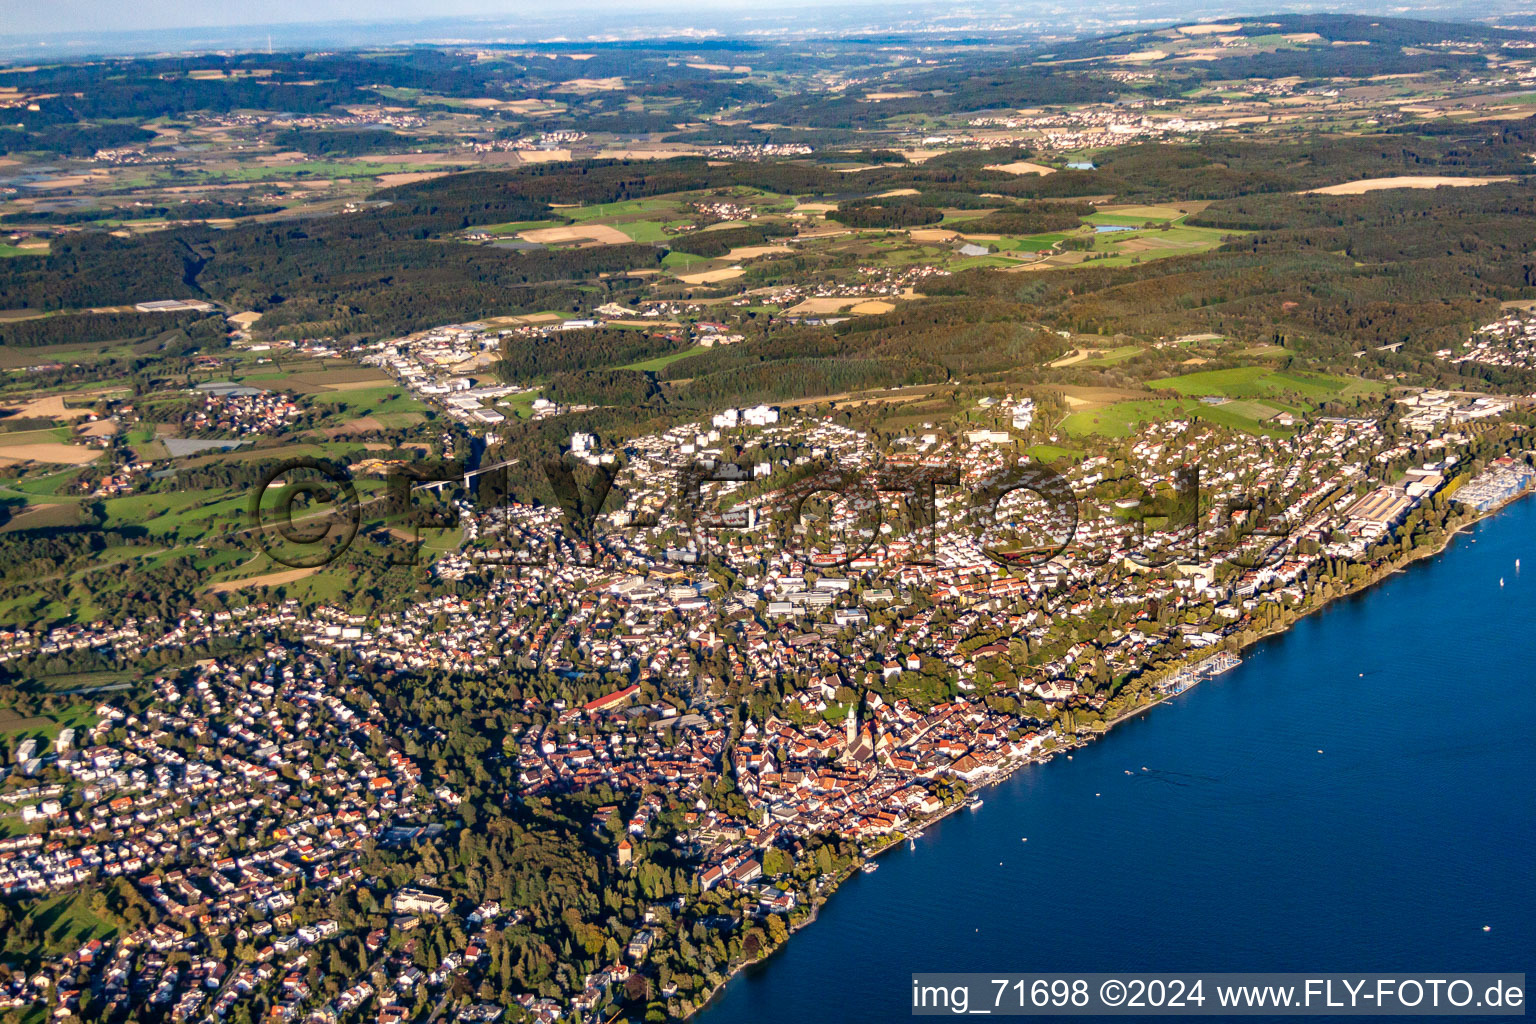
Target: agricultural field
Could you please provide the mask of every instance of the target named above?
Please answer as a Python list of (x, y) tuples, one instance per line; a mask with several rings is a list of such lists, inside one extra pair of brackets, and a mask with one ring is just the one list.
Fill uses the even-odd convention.
[[(1068, 400), (1073, 409), (1060, 425), (1070, 435), (1128, 436), (1140, 423), (1190, 416), (1257, 435), (1286, 436), (1292, 431), (1273, 420), (1280, 415), (1309, 413), (1325, 402), (1378, 395), (1386, 390), (1379, 383), (1356, 378), (1277, 370), (1260, 365), (1220, 370), (1204, 371), (1147, 381), (1148, 395), (1096, 395)], [(1156, 392), (1175, 391), (1180, 398), (1155, 397)]]
[(514, 221), (478, 227), (476, 231), (499, 236), (516, 235), (522, 232), (527, 231), (561, 226), (562, 222), (550, 219), (542, 220)]
[(1126, 345), (1107, 348), (1081, 348), (1075, 349), (1067, 355), (1048, 364), (1052, 369), (1075, 365), (1087, 367), (1097, 367), (1112, 366), (1130, 359), (1144, 351), (1143, 347), (1138, 345)]
[(1070, 437), (1083, 438), (1092, 435), (1115, 438), (1131, 437), (1143, 424), (1174, 419), (1199, 419), (1255, 435), (1288, 436), (1293, 432), (1281, 427), (1265, 424), (1265, 420), (1281, 411), (1258, 403), (1240, 408), (1231, 408), (1227, 405), (1212, 406), (1192, 399), (1140, 399), (1115, 402), (1102, 408), (1072, 412), (1062, 421), (1061, 427)]
[(1232, 369), (1196, 372), (1147, 382), (1149, 388), (1172, 390), (1192, 397), (1221, 396), (1233, 399), (1273, 399), (1281, 402), (1315, 404), (1330, 400), (1385, 392), (1384, 384), (1362, 379), (1310, 373), (1274, 370), (1263, 366), (1246, 366)]
[(1136, 399), (1118, 401), (1096, 408), (1083, 408), (1069, 414), (1061, 423), (1061, 428), (1069, 437), (1084, 437), (1095, 434), (1110, 437), (1128, 437), (1142, 424), (1175, 418), (1187, 413), (1191, 404), (1183, 400), (1157, 399)]
[(664, 369), (671, 364), (679, 360), (706, 350), (703, 346), (696, 346), (691, 348), (650, 359), (614, 367), (614, 369), (631, 370), (650, 372), (656, 372)]
[(1026, 452), (1031, 458), (1043, 463), (1049, 464), (1061, 461), (1077, 462), (1084, 458), (1084, 453), (1080, 450), (1053, 444), (1043, 443), (1031, 446)]
[[(0, 745), (12, 749), (23, 740), (32, 739), (41, 747), (54, 743), (63, 729), (72, 728), (83, 734), (98, 721), (89, 701), (65, 702), (63, 707), (24, 717), (11, 708), (0, 708)], [(52, 698), (62, 702), (65, 698)]]
[(1106, 205), (1083, 219), (1092, 229), (1093, 255), (1092, 266), (1117, 266), (1209, 251), (1240, 232), (1185, 225), (1186, 218), (1205, 209), (1208, 204), (1200, 202), (1162, 205)]

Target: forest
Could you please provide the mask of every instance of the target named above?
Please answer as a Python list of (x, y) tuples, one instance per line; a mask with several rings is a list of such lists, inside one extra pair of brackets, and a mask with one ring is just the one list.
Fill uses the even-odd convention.
[(219, 335), (223, 334), (223, 318), (195, 312), (151, 313), (86, 313), (7, 321), (0, 321), (0, 346), (23, 348), (83, 343), (90, 344), (112, 341), (130, 341), (151, 338), (168, 331), (193, 329), (206, 320), (212, 322)]
[(515, 336), (503, 340), (500, 359), (493, 369), (501, 379), (513, 382), (524, 382), (558, 372), (584, 370), (644, 361), (678, 351), (680, 342), (664, 334), (612, 328), (565, 330), (553, 335)]
[[(582, 295), (569, 286), (601, 274), (657, 265), (663, 252), (645, 244), (584, 249), (512, 251), (370, 234), (356, 237), (356, 226), (336, 230), (343, 217), (301, 224), (255, 225), (224, 231), (202, 228), (167, 231), (126, 239), (87, 232), (59, 239), (45, 258), (0, 262), (0, 307), (49, 310), (125, 304), (163, 298), (211, 298), (237, 308), (264, 311), (263, 327), (283, 337), (326, 335), (381, 336), (464, 319), (571, 305)], [(71, 316), (59, 326), (93, 330), (93, 325)]]
[(276, 212), (284, 208), (278, 205), (267, 203), (228, 202), (217, 200), (192, 200), (170, 205), (136, 205), (116, 207), (105, 206), (80, 209), (31, 211), (0, 215), (0, 224), (18, 223), (32, 225), (83, 224), (108, 220), (204, 220), (208, 219), (246, 217)]
[(376, 153), (402, 152), (433, 146), (440, 146), (453, 140), (417, 136), (408, 136), (392, 130), (381, 129), (333, 130), (291, 129), (275, 133), (272, 142), (282, 150), (296, 150), (315, 156), (336, 157), (361, 156)]
[[(1506, 226), (1525, 209), (1452, 212), (1439, 195), (1352, 199), (1361, 212), (1311, 197), (1277, 196), (1353, 178), (1429, 172), (1529, 177), (1536, 168), (1527, 155), (1536, 144), (1536, 117), (1497, 123), (1472, 135), (1380, 135), (1293, 141), (1215, 140), (1187, 145), (1139, 144), (1104, 153), (1096, 170), (1016, 177), (963, 159), (938, 159), (927, 165), (884, 164), (845, 176), (810, 162), (729, 163), (690, 158), (644, 163), (605, 161), (536, 165), (507, 172), (473, 172), (383, 189), (359, 212), (280, 225), (247, 225), (223, 232), (189, 228), (122, 239), (83, 233), (56, 240), (48, 257), (0, 263), (0, 306), (49, 310), (118, 304), (154, 298), (206, 297), (276, 313), (263, 324), (367, 336), (453, 316), (443, 312), (443, 290), (461, 288), (474, 315), (531, 308), (534, 295), (559, 307), (559, 282), (654, 265), (660, 251), (648, 246), (618, 246), (597, 250), (513, 252), (422, 242), (471, 226), (548, 217), (551, 203), (603, 203), (711, 188), (750, 186), (781, 194), (817, 196), (857, 188), (869, 194), (915, 188), (917, 196), (843, 200), (831, 216), (857, 226), (899, 227), (936, 222), (943, 207), (996, 207), (980, 192), (1023, 200), (1052, 200), (1113, 192), (1119, 200), (1223, 199), (1191, 223), (1245, 230), (1292, 224), (1293, 211), (1321, 229), (1320, 217), (1366, 217), (1384, 202), (1422, 208), (1421, 218), (1470, 217), (1518, 251), (1522, 241)], [(977, 223), (976, 229), (1015, 230), (1069, 228), (1086, 205), (1054, 201), (1006, 208)], [(771, 233), (759, 226), (711, 240), (706, 232), (673, 240), (681, 252), (759, 241)], [(1518, 204), (1518, 186), (1492, 186), (1476, 191)], [(1522, 287), (1522, 263), (1497, 277), (1499, 286)], [(1452, 205), (1485, 201), (1456, 197)], [(1419, 237), (1442, 239), (1440, 229)]]
[(788, 225), (774, 224), (762, 224), (692, 232), (669, 239), (668, 246), (671, 250), (711, 258), (722, 256), (734, 248), (763, 244), (773, 238), (791, 235), (794, 229)]
[(828, 217), (854, 228), (905, 228), (940, 222), (944, 217), (943, 211), (937, 207), (893, 200), (859, 200), (842, 203), (834, 210), (828, 212)]
[(552, 400), (567, 404), (613, 405), (623, 408), (639, 408), (661, 393), (659, 387), (651, 376), (643, 372), (631, 370), (574, 370), (556, 373), (550, 379), (544, 390)]
[(46, 124), (33, 128), (25, 127), (24, 122), (12, 126), (0, 127), (0, 155), (33, 151), (57, 154), (70, 157), (87, 157), (99, 150), (144, 143), (153, 139), (155, 134), (136, 126), (120, 124), (87, 125), (65, 124)]
[[(836, 334), (775, 326), (761, 344), (714, 350), (672, 363), (661, 376), (693, 382), (668, 392), (668, 402), (692, 406), (735, 395), (744, 401), (940, 380), (1004, 364), (1047, 344), (997, 332), (1013, 321), (1097, 334), (1214, 332), (1264, 338), (1342, 369), (1361, 346), (1371, 361), (1427, 368), (1427, 354), (1456, 340), (1502, 301), (1529, 296), (1536, 285), (1536, 213), (1527, 166), (1516, 181), (1466, 189), (1390, 190), (1355, 196), (1295, 195), (1296, 186), (1417, 168), (1479, 173), (1515, 171), (1517, 154), (1536, 143), (1536, 123), (1528, 119), (1489, 126), (1479, 136), (1373, 137), (1321, 141), (1310, 147), (1283, 142), (1129, 146), (1102, 155), (1098, 172), (1078, 172), (1085, 188), (1135, 180), (1134, 194), (1153, 199), (1228, 192), (1188, 219), (1191, 224), (1241, 231), (1215, 252), (1136, 265), (1027, 278), (968, 271), (924, 286), (933, 299), (841, 326)], [(124, 238), (88, 232), (57, 239), (47, 257), (0, 261), (0, 306), (66, 309), (174, 297), (201, 297), (263, 312), (262, 329), (278, 336), (373, 337), (488, 315), (565, 307), (575, 310), (593, 300), (573, 287), (587, 281), (615, 300), (634, 295), (637, 282), (597, 276), (658, 265), (663, 249), (639, 244), (551, 250), (499, 250), (435, 240), (445, 230), (548, 212), (551, 201), (612, 201), (707, 187), (746, 185), (813, 195), (831, 188), (827, 170), (794, 163), (708, 165), (699, 159), (639, 165), (610, 161), (449, 176), (376, 193), (387, 205), (337, 217), (218, 230), (186, 228)], [(958, 160), (920, 168), (891, 163), (836, 180), (873, 190), (915, 186), (920, 196), (846, 202), (832, 215), (926, 222), (941, 210), (923, 197), (1069, 179), (1069, 172), (997, 182), (992, 171)], [(677, 350), (675, 341), (632, 332), (599, 331), (506, 347), (500, 372), (510, 380), (638, 362)], [(0, 327), (0, 343), (23, 346), (136, 337), (189, 322), (91, 314), (16, 322)], [(1091, 205), (1029, 199), (967, 222), (972, 231), (1054, 230), (1075, 226)], [(754, 225), (681, 237), (674, 247), (709, 239), (709, 253), (771, 236)], [(987, 302), (944, 302), (944, 294)], [(1374, 351), (1402, 342), (1400, 353)]]

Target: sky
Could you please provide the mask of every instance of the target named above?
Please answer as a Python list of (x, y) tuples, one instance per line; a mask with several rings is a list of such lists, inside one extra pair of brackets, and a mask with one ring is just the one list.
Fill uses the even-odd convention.
[(1310, 11), (1359, 12), (1466, 20), (1530, 14), (1531, 0), (1098, 0), (1093, 5), (1054, 0), (745, 0), (562, 0), (554, 4), (532, 0), (0, 0), (0, 61), (128, 53), (256, 49), (269, 45), (292, 49), (440, 42), (709, 37), (756, 38), (914, 31), (976, 33), (1002, 28), (1079, 35), (1153, 23), (1175, 23), (1238, 15)]
[[(487, 16), (510, 21), (531, 8), (547, 15), (549, 7), (530, 4), (529, 0), (258, 0), (249, 3), (220, 0), (52, 0), (43, 4), (29, 0), (0, 0), (0, 35), (46, 34), (66, 32), (110, 32), (164, 28), (219, 27), (307, 22), (357, 21), (375, 22)], [(640, 8), (705, 11), (750, 7), (755, 0), (563, 0), (558, 9), (569, 14), (588, 12), (599, 19), (604, 10), (631, 11)]]

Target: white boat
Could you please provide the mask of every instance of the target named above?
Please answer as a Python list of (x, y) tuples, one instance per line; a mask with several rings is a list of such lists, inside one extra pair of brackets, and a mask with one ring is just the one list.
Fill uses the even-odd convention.
[(861, 869), (862, 872), (867, 874), (875, 872), (879, 866), (876, 862), (870, 861), (865, 864)]
[(972, 798), (967, 805), (973, 811), (983, 806), (984, 802), (981, 798)]

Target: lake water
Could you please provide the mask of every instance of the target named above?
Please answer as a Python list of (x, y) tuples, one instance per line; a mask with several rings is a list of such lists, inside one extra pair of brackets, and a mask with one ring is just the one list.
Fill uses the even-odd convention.
[(1457, 537), (1448, 550), (1319, 613), (1250, 651), (1243, 665), (1123, 724), (1099, 742), (984, 791), (985, 806), (945, 818), (915, 843), (880, 857), (878, 873), (852, 877), (778, 955), (732, 980), (700, 1018), (706, 1024), (746, 1021), (864, 1022), (909, 1019), (910, 975), (916, 971), (1529, 971), (1536, 966), (1536, 616), (1536, 502), (1525, 500)]

